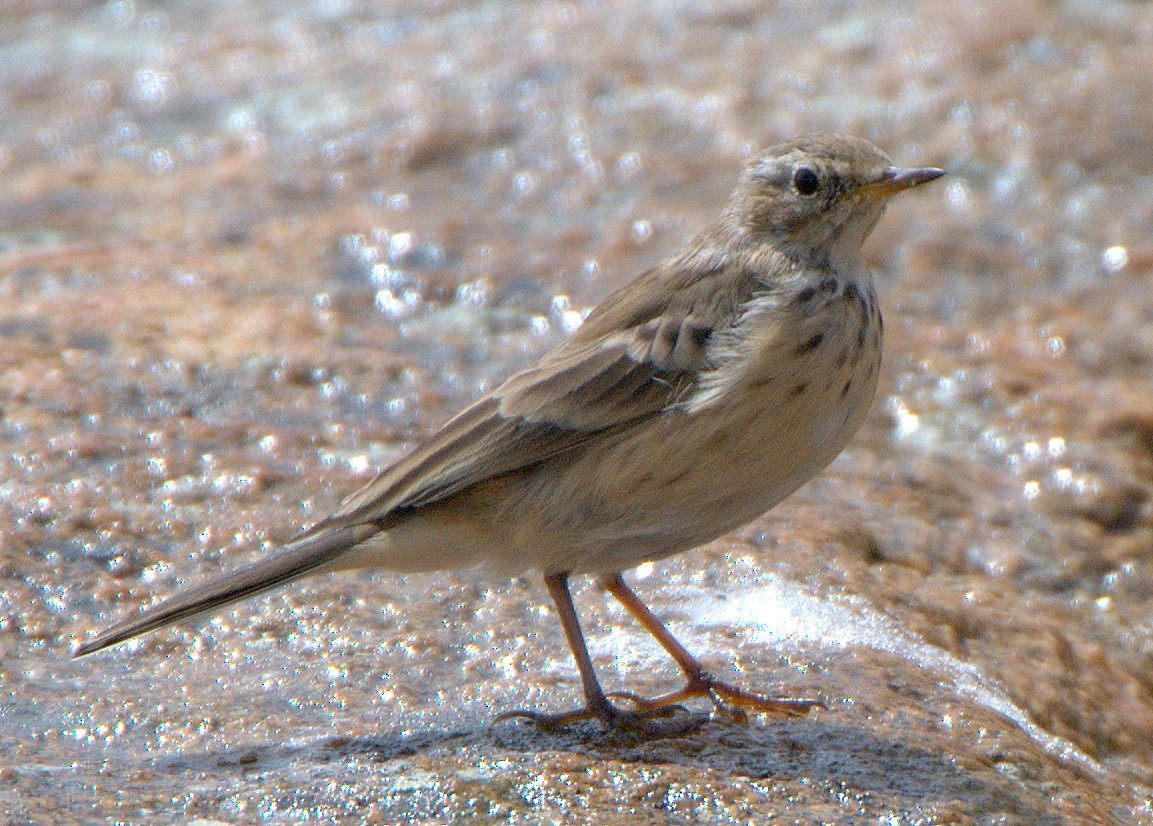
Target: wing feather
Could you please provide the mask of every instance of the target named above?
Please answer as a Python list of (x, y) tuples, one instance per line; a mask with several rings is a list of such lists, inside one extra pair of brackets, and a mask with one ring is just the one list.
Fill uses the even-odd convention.
[(529, 467), (579, 447), (593, 436), (661, 413), (677, 403), (696, 383), (699, 371), (706, 366), (704, 345), (709, 330), (688, 320), (663, 318), (647, 321), (608, 337), (575, 337), (559, 346), (531, 368), (517, 374), (454, 417), (428, 441), (344, 500), (330, 517), (313, 527), (305, 536), (369, 521), (385, 528), (408, 511), (451, 496), (479, 482)]

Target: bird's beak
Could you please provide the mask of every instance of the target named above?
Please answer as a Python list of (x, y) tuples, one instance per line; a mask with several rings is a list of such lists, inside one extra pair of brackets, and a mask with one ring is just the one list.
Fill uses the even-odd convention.
[(945, 174), (944, 170), (937, 168), (921, 168), (907, 169), (889, 168), (884, 171), (879, 179), (861, 186), (858, 191), (869, 197), (885, 198), (909, 188), (935, 180)]

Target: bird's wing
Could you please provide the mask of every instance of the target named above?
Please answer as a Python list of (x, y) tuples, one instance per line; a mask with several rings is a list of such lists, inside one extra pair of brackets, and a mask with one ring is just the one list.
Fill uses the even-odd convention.
[(614, 324), (590, 324), (528, 369), (517, 374), (453, 418), (427, 442), (341, 502), (335, 512), (301, 537), (370, 522), (385, 527), (404, 513), (448, 497), (482, 481), (528, 467), (578, 447), (591, 437), (664, 411), (686, 396), (697, 382), (700, 370), (707, 369), (706, 345), (712, 330), (708, 327), (654, 305), (648, 313), (642, 308), (634, 324), (606, 333)]
[(591, 316), (577, 335), (464, 410), (416, 450), (343, 501), (332, 515), (286, 545), (282, 552), (160, 604), (79, 644), (73, 656), (82, 656), (174, 622), (187, 619), (307, 575), (326, 570), (347, 551), (416, 509), (446, 498), (480, 482), (543, 462), (600, 434), (661, 413), (690, 393), (709, 364), (705, 352), (712, 328), (670, 308), (670, 291), (654, 290), (642, 294), (654, 296), (639, 306), (616, 304)]
[(646, 319), (619, 330), (614, 319), (594, 319), (587, 332), (564, 343), (532, 367), (516, 375), (448, 422), (432, 439), (342, 502), (332, 515), (289, 543), (282, 552), (169, 600), (80, 643), (73, 656), (83, 656), (157, 628), (198, 615), (326, 568), (350, 548), (359, 544), (412, 510), (448, 497), (476, 483), (536, 464), (578, 446), (595, 435), (662, 412), (689, 392), (706, 364), (705, 351), (708, 329), (667, 312), (654, 314), (641, 310)]

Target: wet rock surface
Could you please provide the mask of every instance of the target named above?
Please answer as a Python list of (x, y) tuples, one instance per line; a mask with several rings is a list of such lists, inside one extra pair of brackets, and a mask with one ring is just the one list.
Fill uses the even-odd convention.
[[(128, 822), (1153, 823), (1153, 290), (1153, 91), (1153, 11), (1123, 2), (916, 5), (821, 3), (800, 10), (749, 4), (307, 4), (113, 3), (12, 7), (0, 32), (0, 797), (10, 823)], [(862, 432), (830, 469), (769, 515), (713, 545), (630, 574), (639, 592), (718, 676), (772, 695), (821, 698), (829, 708), (792, 720), (714, 718), (685, 733), (646, 740), (581, 725), (553, 735), (493, 717), (509, 708), (566, 709), (579, 701), (579, 682), (544, 590), (534, 576), (346, 574), (313, 581), (79, 662), (68, 658), (73, 640), (177, 589), (253, 559), (291, 537), (478, 394), (564, 337), (609, 290), (676, 248), (717, 211), (751, 150), (798, 134), (836, 130), (871, 138), (902, 163), (946, 166), (950, 177), (894, 203), (868, 246), (886, 310), (886, 360), (877, 402)], [(594, 585), (576, 595), (605, 687), (657, 695), (678, 685), (675, 667)]]

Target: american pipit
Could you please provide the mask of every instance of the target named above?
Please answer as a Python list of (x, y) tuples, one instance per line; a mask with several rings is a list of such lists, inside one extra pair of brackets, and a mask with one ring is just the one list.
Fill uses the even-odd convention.
[[(458, 414), (424, 444), (343, 501), (335, 512), (264, 561), (185, 592), (79, 644), (77, 657), (309, 575), (372, 566), (403, 572), (486, 564), (504, 570), (541, 569), (583, 680), (586, 708), (559, 716), (514, 712), (549, 725), (595, 716), (608, 725), (643, 729), (680, 699), (701, 696), (766, 713), (801, 714), (815, 701), (763, 698), (715, 680), (624, 583), (620, 571), (709, 542), (774, 506), (831, 462), (859, 427), (873, 399), (881, 353), (882, 323), (874, 283), (860, 251), (891, 195), (943, 175), (939, 168), (897, 169), (883, 153), (864, 140), (828, 135), (779, 145), (760, 153), (747, 165), (723, 214), (674, 257), (640, 275), (595, 308), (575, 335)], [(680, 665), (688, 679), (683, 689), (652, 701), (626, 694), (631, 709), (612, 704), (597, 682), (567, 585), (572, 573), (594, 573)]]

